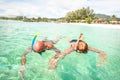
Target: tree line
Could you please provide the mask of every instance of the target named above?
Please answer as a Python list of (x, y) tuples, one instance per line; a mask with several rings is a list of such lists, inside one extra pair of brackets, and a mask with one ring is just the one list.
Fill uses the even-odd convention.
[[(83, 8), (73, 11), (68, 12), (65, 16), (66, 17), (60, 18), (48, 18), (44, 17), (42, 18), (40, 17), (36, 18), (32, 17), (34, 18), (28, 18), (25, 16), (17, 16), (13, 18), (5, 17), (0, 17), (0, 19), (9, 20), (18, 20), (28, 22), (48, 22), (52, 21), (63, 22), (69, 22), (67, 23), (72, 22), (85, 22), (90, 23), (95, 19), (97, 19), (97, 16), (96, 18), (95, 13), (93, 9), (91, 9), (88, 7), (85, 8), (84, 6)], [(112, 21), (114, 18), (114, 21), (116, 17), (117, 16), (113, 15), (111, 17)]]

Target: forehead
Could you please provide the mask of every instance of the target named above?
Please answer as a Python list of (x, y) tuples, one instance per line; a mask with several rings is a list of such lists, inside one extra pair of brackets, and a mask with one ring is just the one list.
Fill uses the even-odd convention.
[(79, 42), (78, 45), (81, 46), (85, 46), (87, 44), (84, 42)]
[(82, 41), (80, 42), (78, 43), (80, 44), (86, 44), (86, 43)]

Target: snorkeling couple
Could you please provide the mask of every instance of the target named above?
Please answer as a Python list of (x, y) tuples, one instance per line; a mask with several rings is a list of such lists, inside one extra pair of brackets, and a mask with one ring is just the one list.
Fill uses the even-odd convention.
[[(105, 64), (107, 60), (107, 57), (105, 52), (97, 49), (93, 48), (87, 44), (84, 40), (83, 34), (81, 33), (78, 39), (73, 39), (67, 38), (69, 42), (71, 45), (70, 47), (66, 49), (62, 52), (57, 48), (53, 45), (55, 44), (63, 37), (59, 37), (54, 40), (48, 40), (46, 36), (42, 41), (36, 41), (33, 47), (33, 51), (37, 53), (41, 54), (45, 53), (46, 50), (52, 50), (56, 52), (55, 56), (54, 56), (50, 59), (49, 64), (50, 64), (49, 69), (53, 69), (57, 67), (57, 62), (62, 58), (74, 51), (76, 51), (78, 53), (87, 53), (88, 51), (88, 50), (98, 53), (99, 55), (98, 57), (103, 59), (103, 62), (98, 63), (97, 66), (101, 66)], [(19, 72), (22, 73), (23, 73), (25, 69), (26, 59), (26, 55), (31, 52), (32, 48), (32, 46), (30, 46), (24, 53), (22, 56), (21, 61), (22, 67)]]

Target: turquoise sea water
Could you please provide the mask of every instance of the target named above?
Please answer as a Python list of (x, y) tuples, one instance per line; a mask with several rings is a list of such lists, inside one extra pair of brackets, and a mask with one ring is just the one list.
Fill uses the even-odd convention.
[[(62, 23), (64, 24), (58, 23), (45, 23), (27, 22), (7, 21), (0, 21), (0, 80), (20, 80), (20, 76), (18, 75), (18, 71), (21, 66), (20, 60), (23, 53), (27, 48), (27, 47), (31, 45), (31, 41), (33, 37), (36, 32), (39, 32), (40, 34), (37, 38), (37, 39), (41, 39), (45, 36), (47, 36), (49, 40), (50, 39), (54, 39), (59, 36), (61, 35), (63, 36), (67, 36), (75, 39), (78, 38), (79, 34), (82, 32), (84, 35), (85, 40), (88, 44), (89, 45), (95, 48), (97, 48), (106, 52), (108, 59), (108, 63), (102, 67), (98, 67), (96, 66), (98, 53), (97, 55), (96, 53), (90, 51), (86, 54), (79, 54), (75, 52), (73, 52), (60, 61), (59, 62), (58, 67), (54, 70), (48, 70), (49, 63), (48, 65), (48, 63), (50, 59), (56, 53), (53, 51), (47, 51), (41, 56), (32, 52), (31, 53), (27, 55), (27, 61), (26, 66), (27, 70), (25, 72), (25, 80), (120, 80), (120, 29), (115, 29), (96, 27), (85, 26), (77, 24), (72, 24)], [(55, 46), (61, 50), (62, 51), (70, 46), (66, 39), (61, 39)]]

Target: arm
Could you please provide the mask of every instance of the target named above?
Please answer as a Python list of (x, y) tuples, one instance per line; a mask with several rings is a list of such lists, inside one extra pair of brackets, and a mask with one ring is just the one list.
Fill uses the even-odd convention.
[(32, 48), (31, 46), (29, 47), (28, 48), (24, 53), (22, 56), (21, 60), (21, 64), (24, 65), (26, 64), (26, 55), (31, 52)]
[(55, 47), (51, 50), (53, 50), (57, 53), (55, 54), (62, 52), (60, 50)]
[(75, 50), (71, 47), (67, 49), (66, 50), (59, 54), (57, 54), (51, 59), (49, 63), (50, 63), (49, 69), (53, 69), (57, 66), (57, 62), (60, 61), (58, 60), (64, 57), (68, 54), (72, 52), (73, 51)]
[(54, 40), (53, 41), (55, 45), (61, 38), (61, 36), (58, 37)]
[(47, 40), (47, 37), (45, 37), (41, 40), (43, 41)]
[(24, 80), (23, 76), (25, 69), (26, 60), (26, 56), (30, 51), (31, 53), (32, 47), (31, 46), (29, 47), (28, 48), (24, 53), (22, 56), (21, 61), (22, 66), (19, 71), (20, 77), (21, 75), (22, 80)]
[(95, 52), (99, 54), (98, 59), (101, 59), (103, 61), (101, 62), (102, 61), (98, 62), (97, 66), (101, 66), (105, 64), (107, 62), (107, 58), (106, 53), (100, 50), (93, 48), (89, 46), (88, 45), (88, 50)]

